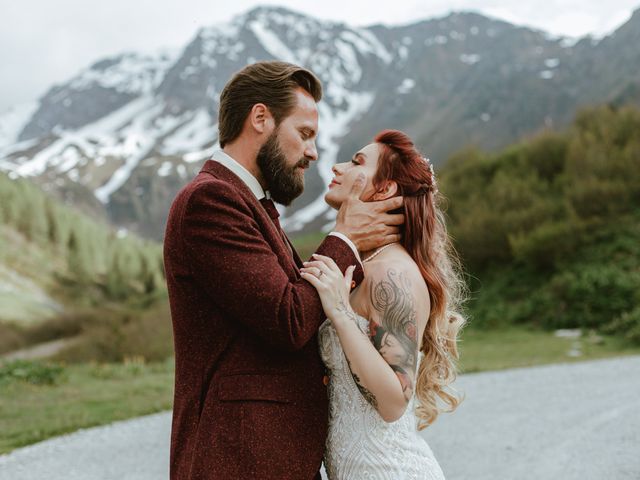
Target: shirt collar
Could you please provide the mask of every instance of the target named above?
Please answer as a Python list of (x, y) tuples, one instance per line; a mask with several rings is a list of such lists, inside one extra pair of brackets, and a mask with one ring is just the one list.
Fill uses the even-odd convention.
[(265, 197), (269, 198), (268, 192), (265, 192), (257, 179), (242, 165), (222, 150), (217, 150), (212, 154), (212, 159), (218, 162), (230, 170), (240, 178), (248, 187), (256, 197), (259, 200)]

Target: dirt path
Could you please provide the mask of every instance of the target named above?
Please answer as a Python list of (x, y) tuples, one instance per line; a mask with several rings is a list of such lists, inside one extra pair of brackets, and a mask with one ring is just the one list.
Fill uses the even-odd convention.
[(26, 348), (14, 351), (0, 356), (0, 360), (30, 360), (47, 358), (53, 356), (64, 348), (73, 344), (78, 340), (74, 338), (65, 338), (39, 344)]

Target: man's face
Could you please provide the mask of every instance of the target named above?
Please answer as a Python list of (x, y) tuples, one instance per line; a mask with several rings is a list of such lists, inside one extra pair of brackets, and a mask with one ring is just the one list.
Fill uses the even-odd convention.
[(309, 167), (311, 161), (317, 160), (317, 152), (315, 143), (318, 127), (318, 113), (315, 101), (311, 95), (301, 88), (295, 91), (296, 104), (288, 117), (284, 118), (260, 149), (257, 156), (257, 163), (273, 200), (287, 206), (304, 191), (304, 170)]

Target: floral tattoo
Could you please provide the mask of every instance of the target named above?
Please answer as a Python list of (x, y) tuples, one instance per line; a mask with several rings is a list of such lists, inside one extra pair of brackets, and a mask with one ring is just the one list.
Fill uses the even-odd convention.
[(369, 324), (370, 328), (369, 337), (375, 348), (387, 362), (396, 374), (400, 382), (406, 402), (410, 399), (413, 393), (417, 358), (417, 336), (416, 311), (409, 279), (403, 274), (398, 275), (394, 269), (388, 269), (387, 278), (371, 285), (370, 292), (371, 304), (379, 316), (379, 323), (371, 318)]

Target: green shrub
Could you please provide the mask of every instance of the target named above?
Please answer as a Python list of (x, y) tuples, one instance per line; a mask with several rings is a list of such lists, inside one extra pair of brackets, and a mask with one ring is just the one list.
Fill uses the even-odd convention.
[(529, 145), (525, 147), (524, 154), (530, 167), (536, 170), (539, 177), (549, 183), (553, 183), (558, 176), (564, 171), (568, 145), (565, 137), (560, 134), (549, 132), (545, 133), (533, 139)]
[(62, 366), (54, 364), (22, 360), (16, 360), (0, 364), (0, 382), (17, 381), (22, 381), (37, 385), (49, 385), (57, 383), (63, 377), (64, 369)]
[(22, 336), (26, 345), (33, 345), (62, 338), (73, 337), (80, 334), (92, 320), (92, 313), (89, 311), (82, 311), (76, 312), (66, 311), (51, 319), (26, 328), (22, 329)]
[(509, 235), (509, 241), (515, 259), (529, 263), (533, 266), (547, 270), (551, 269), (561, 260), (575, 251), (581, 238), (582, 225), (569, 221), (559, 222), (543, 223), (529, 232)]
[(617, 334), (635, 338), (637, 327), (630, 312), (640, 301), (640, 110), (631, 107), (616, 109), (604, 106), (580, 111), (573, 125), (563, 133), (546, 133), (498, 153), (486, 154), (471, 149), (459, 152), (438, 172), (440, 187), (448, 202), (448, 227), (467, 270), (476, 280), (469, 286), (473, 294), (468, 306), (474, 326), (504, 326), (516, 323), (525, 323), (548, 328), (601, 328), (610, 323)]
[(555, 328), (596, 328), (601, 327), (607, 322), (634, 307), (640, 300), (640, 272), (628, 272), (615, 265), (607, 265), (589, 264), (573, 271), (563, 271), (552, 278), (549, 287), (553, 304), (553, 318), (549, 319), (549, 326)]
[(12, 324), (8, 324), (0, 323), (0, 354), (16, 350), (21, 348), (25, 345), (24, 336), (18, 327)]
[(640, 304), (633, 309), (623, 313), (606, 325), (603, 329), (605, 333), (615, 334), (619, 334), (623, 336), (631, 342), (640, 346)]
[(172, 324), (168, 304), (165, 300), (157, 303), (152, 307), (144, 310), (132, 308), (114, 307), (104, 308), (89, 319), (81, 334), (74, 343), (56, 355), (55, 359), (70, 362), (84, 362), (88, 361), (103, 362), (119, 362), (132, 358), (138, 358), (144, 361), (161, 361), (173, 355), (173, 339)]

